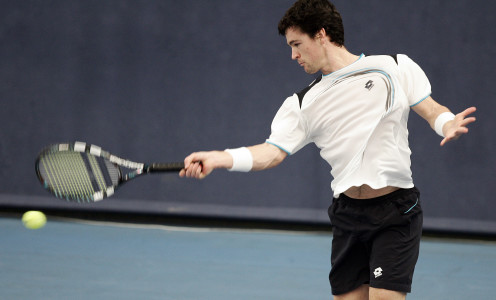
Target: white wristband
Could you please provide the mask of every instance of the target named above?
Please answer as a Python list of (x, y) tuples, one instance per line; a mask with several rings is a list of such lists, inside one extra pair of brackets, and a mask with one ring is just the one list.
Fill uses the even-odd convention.
[(227, 152), (231, 155), (233, 159), (233, 163), (232, 168), (228, 169), (230, 171), (248, 172), (252, 169), (253, 163), (253, 158), (251, 153), (249, 149), (245, 147), (240, 147), (242, 148), (232, 149), (226, 149), (225, 152)]
[(444, 125), (449, 121), (453, 120), (455, 117), (455, 115), (453, 113), (449, 112), (445, 112), (443, 113), (442, 113), (436, 118), (434, 127), (437, 134), (443, 137), (445, 137), (443, 130)]

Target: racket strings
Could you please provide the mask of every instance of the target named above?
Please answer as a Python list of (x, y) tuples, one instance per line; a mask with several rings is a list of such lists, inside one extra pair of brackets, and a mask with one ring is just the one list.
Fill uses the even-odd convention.
[(39, 168), (40, 174), (43, 179), (45, 187), (51, 190), (57, 197), (68, 200), (75, 200), (79, 202), (92, 202), (101, 199), (103, 194), (118, 184), (120, 173), (117, 167), (102, 158), (84, 153), (68, 151), (60, 151), (46, 154), (40, 158)]
[(58, 152), (51, 154), (47, 154), (40, 159), (40, 173), (44, 180), (45, 186), (53, 191), (56, 196), (60, 198), (67, 198), (79, 200), (88, 201), (94, 191), (91, 181), (84, 162), (80, 154), (75, 152)]

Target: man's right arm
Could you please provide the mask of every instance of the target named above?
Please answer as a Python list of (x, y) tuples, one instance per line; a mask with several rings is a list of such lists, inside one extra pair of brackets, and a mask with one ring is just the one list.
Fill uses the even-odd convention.
[[(231, 154), (225, 151), (206, 151), (202, 152), (194, 152), (184, 159), (185, 167), (180, 173), (180, 177), (190, 177), (199, 179), (203, 179), (211, 173), (215, 169), (223, 168), (227, 169), (231, 169), (233, 165), (233, 158)], [(263, 143), (258, 145), (247, 147), (252, 157), (253, 161), (251, 171), (258, 171), (274, 167), (278, 165), (287, 157), (287, 153), (272, 144), (267, 143)]]

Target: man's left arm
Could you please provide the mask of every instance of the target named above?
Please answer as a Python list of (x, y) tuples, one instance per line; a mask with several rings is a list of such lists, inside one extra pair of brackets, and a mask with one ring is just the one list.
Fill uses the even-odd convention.
[(413, 110), (428, 122), (432, 129), (433, 129), (440, 135), (444, 137), (440, 144), (442, 146), (448, 142), (457, 139), (462, 135), (468, 133), (467, 125), (471, 123), (475, 122), (476, 118), (470, 115), (476, 111), (476, 107), (471, 107), (455, 115), (451, 113), (448, 108), (437, 103), (430, 95), (429, 97), (418, 104), (412, 107)]

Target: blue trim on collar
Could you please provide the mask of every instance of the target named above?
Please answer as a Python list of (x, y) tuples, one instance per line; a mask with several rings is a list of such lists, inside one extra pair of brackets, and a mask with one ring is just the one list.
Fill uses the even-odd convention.
[[(362, 58), (366, 56), (362, 53), (358, 59), (356, 61), (349, 65), (344, 67), (343, 69), (347, 67), (352, 65), (353, 64), (357, 62)], [(334, 73), (340, 71), (338, 70), (335, 71), (328, 74), (322, 74), (322, 77), (325, 77), (330, 75)]]

